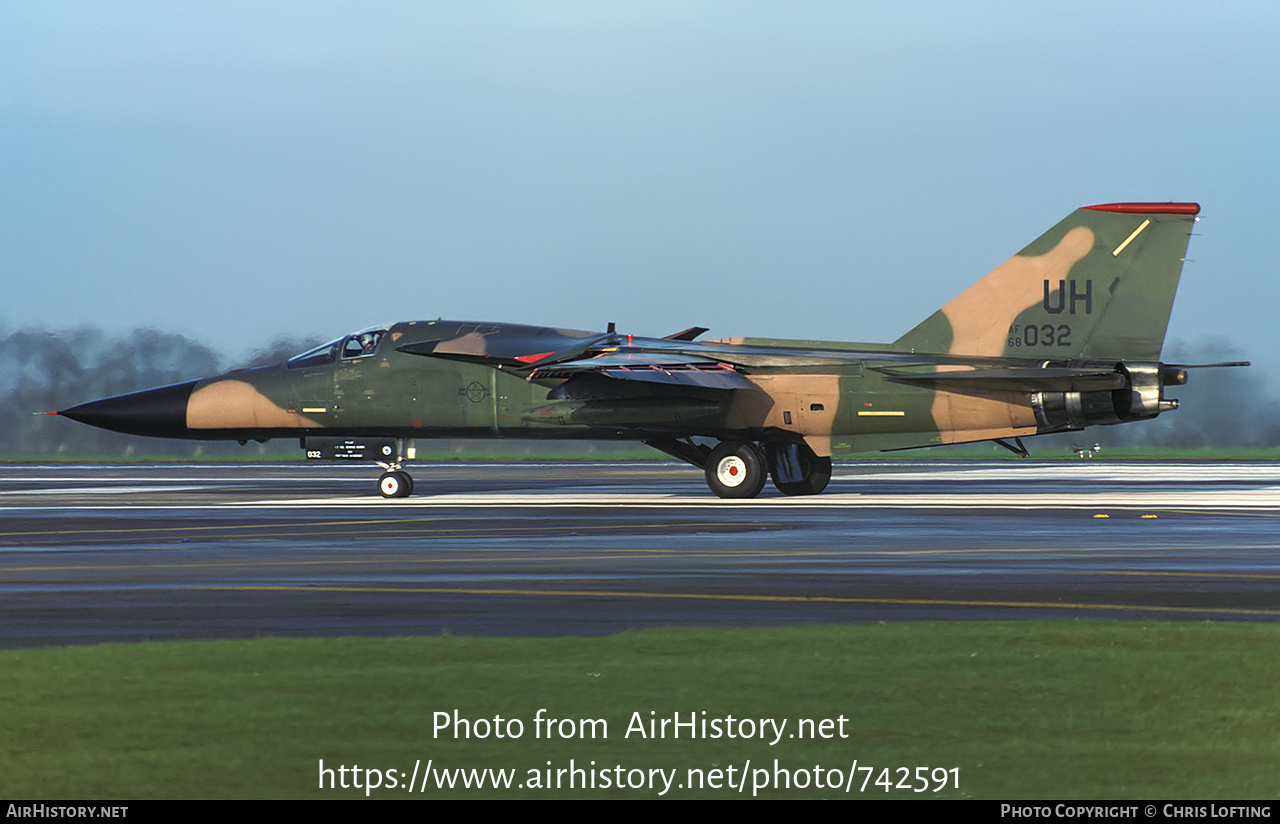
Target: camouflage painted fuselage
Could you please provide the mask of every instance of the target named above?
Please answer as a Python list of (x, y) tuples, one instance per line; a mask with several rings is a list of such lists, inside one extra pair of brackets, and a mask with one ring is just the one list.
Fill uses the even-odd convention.
[(1129, 203), (1082, 208), (890, 345), (741, 338), (696, 342), (699, 328), (662, 339), (496, 323), (413, 321), (358, 332), (280, 364), (84, 404), (60, 413), (107, 429), (171, 437), (242, 440), (315, 436), (576, 438), (641, 440), (701, 466), (709, 450), (692, 445), (693, 437), (759, 445), (757, 453), (790, 445), (823, 460), (835, 450), (868, 451), (1012, 438), (1150, 418), (1177, 405), (1164, 397), (1164, 386), (1184, 383), (1186, 372), (1158, 361), (1197, 205)]
[[(511, 336), (534, 341), (544, 334), (560, 343), (565, 331), (496, 323), (483, 324), (439, 320), (394, 323), (377, 354), (313, 367), (282, 365), (237, 371), (191, 383), (182, 425), (168, 435), (204, 439), (247, 439), (293, 437), (310, 434), (380, 436), (411, 438), (518, 438), (643, 439), (653, 435), (809, 439), (826, 455), (833, 435), (846, 447), (879, 449), (884, 434), (929, 433), (929, 437), (910, 439), (913, 444), (943, 443), (933, 412), (937, 390), (925, 385), (904, 385), (873, 369), (877, 361), (819, 361), (797, 366), (737, 367), (732, 389), (716, 385), (649, 383), (583, 371), (567, 377), (540, 378), (523, 365), (498, 362), (488, 365), (445, 357), (424, 357), (399, 350), (404, 346), (477, 337), (481, 346)], [(751, 360), (763, 360), (765, 348), (807, 346), (814, 342), (769, 341), (770, 347), (751, 347)], [(705, 344), (699, 350), (736, 358), (735, 345)], [(631, 348), (669, 344), (664, 340), (630, 338)], [(695, 379), (720, 377), (731, 373), (715, 368), (697, 373)], [(602, 333), (573, 333), (583, 343), (607, 337)], [(828, 352), (849, 344), (821, 344)], [(1008, 421), (987, 428), (1008, 430)]]

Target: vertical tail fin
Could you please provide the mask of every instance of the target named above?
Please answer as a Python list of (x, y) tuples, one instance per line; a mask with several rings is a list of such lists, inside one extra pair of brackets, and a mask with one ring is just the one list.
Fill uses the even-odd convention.
[(894, 348), (942, 354), (1067, 359), (1158, 360), (1191, 230), (1200, 206), (1194, 203), (1113, 203), (1080, 208), (898, 340)]

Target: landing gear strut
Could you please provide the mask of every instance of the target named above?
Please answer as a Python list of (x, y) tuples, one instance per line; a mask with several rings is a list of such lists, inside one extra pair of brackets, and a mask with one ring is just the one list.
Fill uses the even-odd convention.
[(397, 438), (395, 442), (395, 460), (376, 462), (386, 471), (379, 479), (378, 488), (381, 495), (386, 498), (407, 498), (413, 493), (414, 483), (410, 474), (401, 468), (404, 462), (413, 456), (414, 448), (406, 448), (406, 440)]

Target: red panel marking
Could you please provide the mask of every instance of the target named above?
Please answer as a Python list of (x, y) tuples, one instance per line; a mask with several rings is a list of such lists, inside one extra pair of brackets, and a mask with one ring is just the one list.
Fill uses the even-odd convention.
[(1201, 206), (1197, 203), (1179, 203), (1175, 202), (1161, 203), (1126, 202), (1122, 203), (1101, 204), (1083, 207), (1090, 210), (1137, 214), (1168, 214), (1197, 215)]
[(554, 354), (554, 350), (542, 353), (521, 356), (517, 356), (515, 359), (522, 362), (531, 363), (538, 361)]

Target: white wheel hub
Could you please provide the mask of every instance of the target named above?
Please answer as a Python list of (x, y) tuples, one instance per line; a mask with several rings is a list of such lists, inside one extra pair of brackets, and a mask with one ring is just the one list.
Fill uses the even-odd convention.
[(387, 474), (380, 479), (380, 490), (384, 497), (396, 497), (402, 487), (402, 484), (399, 477), (393, 474)]
[(719, 462), (716, 472), (718, 481), (727, 488), (736, 488), (746, 481), (747, 475), (747, 468), (745, 463), (740, 457), (731, 455), (724, 458)]

